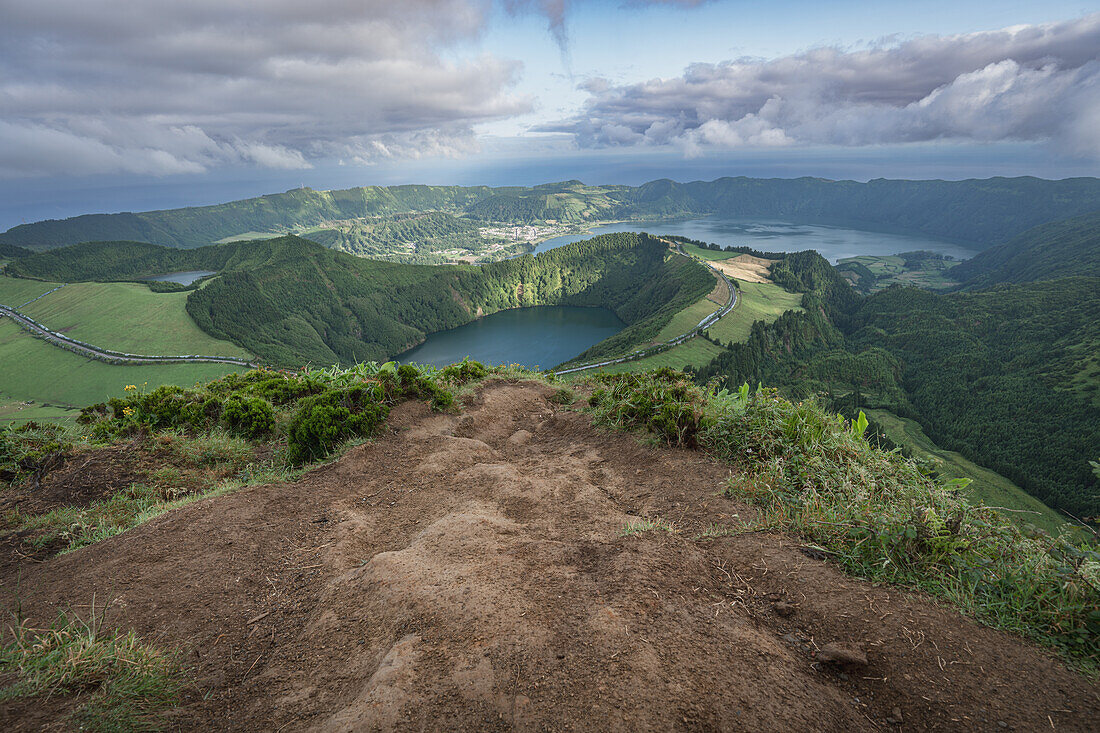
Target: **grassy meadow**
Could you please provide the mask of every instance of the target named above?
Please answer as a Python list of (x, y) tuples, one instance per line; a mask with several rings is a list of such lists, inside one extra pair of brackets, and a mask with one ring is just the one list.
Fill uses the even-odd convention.
[(753, 283), (743, 282), (739, 284), (741, 289), (740, 302), (730, 313), (708, 329), (709, 335), (725, 343), (739, 343), (748, 339), (754, 321), (773, 322), (783, 313), (789, 310), (802, 310), (800, 306), (802, 295), (798, 293), (791, 293), (776, 285), (768, 283)]
[[(143, 284), (86, 282), (70, 284), (22, 308), (22, 312), (50, 328), (78, 340), (107, 349), (144, 355), (175, 355), (196, 354), (217, 356), (248, 357), (247, 352), (230, 342), (213, 338), (199, 329), (184, 309), (188, 292), (154, 293)], [(0, 276), (0, 303), (17, 306), (53, 288), (56, 284)]]
[(682, 369), (686, 366), (696, 368), (708, 363), (720, 352), (722, 348), (702, 338), (697, 337), (689, 340), (666, 351), (634, 361), (630, 361), (611, 365), (595, 370), (578, 373), (578, 375), (597, 373), (613, 373), (636, 372), (663, 367)]
[(114, 365), (82, 357), (33, 337), (9, 319), (0, 319), (0, 406), (0, 422), (53, 419), (75, 416), (75, 409), (124, 394), (124, 387), (129, 384), (157, 386), (163, 384), (187, 386), (243, 369), (221, 364)]

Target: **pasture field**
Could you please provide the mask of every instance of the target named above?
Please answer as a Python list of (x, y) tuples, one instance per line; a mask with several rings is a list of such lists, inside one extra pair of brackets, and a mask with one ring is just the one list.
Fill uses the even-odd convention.
[(0, 275), (0, 304), (14, 308), (18, 308), (28, 301), (41, 295), (58, 286), (60, 283), (47, 282), (11, 277)]
[(740, 302), (732, 311), (707, 330), (709, 335), (725, 343), (739, 343), (747, 340), (753, 323), (758, 320), (771, 323), (788, 310), (801, 310), (802, 294), (788, 292), (776, 284), (740, 282), (741, 291)]
[(683, 243), (682, 248), (685, 253), (691, 256), (695, 256), (708, 261), (719, 261), (735, 257), (741, 254), (736, 252), (716, 251), (699, 247), (695, 245), (687, 243)]
[[(22, 312), (51, 329), (83, 342), (107, 349), (142, 355), (183, 355), (192, 354), (249, 358), (248, 352), (229, 342), (213, 338), (199, 328), (184, 309), (188, 292), (154, 293), (141, 283), (71, 283), (23, 308)], [(55, 284), (0, 277), (0, 302), (9, 305), (16, 300), (21, 303), (51, 289)], [(34, 283), (35, 288), (28, 288), (25, 283)]]
[(33, 337), (9, 319), (0, 318), (0, 404), (0, 422), (61, 417), (77, 414), (72, 410), (102, 401), (111, 396), (122, 396), (126, 385), (141, 385), (148, 383), (150, 389), (163, 384), (190, 385), (244, 369), (224, 364), (189, 364), (115, 365), (82, 357)]
[(1055, 535), (1068, 525), (1062, 515), (1028, 494), (1008, 479), (995, 472), (973, 463), (959, 453), (942, 449), (929, 438), (918, 423), (881, 409), (867, 409), (866, 414), (884, 428), (885, 435), (897, 445), (909, 448), (914, 458), (933, 462), (941, 474), (951, 477), (973, 479), (966, 492), (972, 502), (1007, 510), (1005, 515), (1019, 522), (1032, 524)]
[(654, 341), (661, 343), (666, 342), (689, 331), (707, 316), (723, 308), (715, 303), (707, 296), (677, 313), (656, 336)]
[(620, 363), (585, 372), (578, 373), (578, 376), (599, 372), (606, 373), (615, 373), (632, 372), (663, 367), (682, 369), (686, 366), (699, 367), (708, 363), (723, 350), (714, 344), (700, 337), (696, 337), (663, 352), (634, 361)]

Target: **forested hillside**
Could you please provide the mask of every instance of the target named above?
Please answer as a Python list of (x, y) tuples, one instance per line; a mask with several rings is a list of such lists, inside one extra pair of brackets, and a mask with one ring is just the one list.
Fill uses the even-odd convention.
[(986, 250), (956, 266), (952, 271), (952, 277), (964, 283), (965, 287), (975, 289), (1002, 283), (1016, 283), (1076, 276), (1100, 276), (1100, 210), (1089, 214), (1035, 227), (1006, 243)]
[(578, 222), (617, 219), (651, 219), (676, 216), (756, 216), (855, 224), (911, 231), (987, 245), (999, 244), (1037, 225), (1095, 211), (1100, 203), (1100, 180), (1091, 177), (1053, 181), (1025, 177), (958, 181), (920, 181), (876, 180), (864, 183), (813, 178), (785, 179), (755, 179), (740, 177), (688, 183), (660, 180), (638, 186), (590, 186), (574, 181), (532, 187), (374, 186), (335, 191), (316, 191), (306, 188), (219, 205), (149, 212), (91, 215), (19, 225), (0, 235), (0, 243), (43, 249), (96, 240), (136, 240), (178, 247), (197, 247), (250, 232), (283, 232), (322, 225), (326, 222), (418, 212), (440, 211), (479, 220), (524, 223), (539, 221)]
[(1100, 485), (1087, 460), (1100, 450), (1100, 377), (1096, 354), (1100, 353), (1100, 278), (1074, 278), (999, 287), (981, 292), (940, 295), (913, 288), (893, 287), (867, 298), (859, 298), (820, 256), (802, 254), (788, 258), (774, 268), (772, 276), (804, 291), (805, 313), (788, 313), (769, 326), (757, 323), (748, 342), (732, 346), (698, 374), (700, 379), (724, 378), (734, 385), (746, 381), (776, 385), (799, 397), (822, 392), (832, 408), (851, 414), (862, 407), (879, 407), (918, 421), (937, 443), (1001, 474), (1050, 505), (1083, 516), (1100, 516)]

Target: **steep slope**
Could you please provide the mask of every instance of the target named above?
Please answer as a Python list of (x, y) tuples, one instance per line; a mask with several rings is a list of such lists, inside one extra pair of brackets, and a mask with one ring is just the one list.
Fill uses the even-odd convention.
[(1002, 283), (1017, 283), (1077, 276), (1100, 276), (1100, 212), (1094, 212), (1086, 215), (1035, 227), (1006, 243), (986, 250), (956, 266), (951, 273), (952, 277), (963, 282), (968, 289), (978, 289)]
[[(193, 669), (194, 690), (171, 720), (185, 729), (266, 730), (568, 729), (874, 730), (900, 719), (913, 729), (1090, 730), (1100, 711), (1095, 686), (1019, 639), (977, 626), (925, 599), (843, 577), (826, 562), (803, 554), (799, 541), (781, 534), (698, 537), (707, 528), (735, 525), (754, 510), (717, 494), (730, 470), (693, 452), (640, 445), (633, 437), (596, 431), (585, 416), (556, 407), (549, 387), (525, 383), (487, 386), (463, 415), (436, 415), (411, 402), (397, 410), (385, 435), (293, 483), (256, 487), (186, 507), (111, 540), (44, 562), (6, 566), (0, 588), (36, 623), (50, 620), (58, 606), (108, 603), (107, 620), (180, 652)], [(0, 708), (0, 722), (9, 730), (37, 729), (65, 712), (65, 700), (56, 696), (49, 707), (15, 703)], [(829, 643), (866, 651), (867, 665), (844, 669), (817, 660)], [(661, 517), (682, 530), (625, 533), (643, 518)]]

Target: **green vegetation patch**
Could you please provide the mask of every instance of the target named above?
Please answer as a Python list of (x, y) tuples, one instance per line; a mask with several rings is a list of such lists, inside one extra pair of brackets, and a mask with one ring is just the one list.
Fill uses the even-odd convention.
[(87, 282), (70, 284), (22, 309), (23, 313), (51, 329), (83, 342), (106, 349), (127, 353), (149, 355), (204, 355), (249, 358), (249, 353), (230, 342), (213, 338), (199, 328), (186, 311), (187, 292), (154, 293), (145, 285), (133, 283), (98, 283)]
[(61, 283), (17, 278), (0, 275), (0, 304), (19, 309), (27, 302), (44, 294), (57, 287)]
[(912, 420), (899, 417), (888, 411), (879, 409), (869, 409), (865, 412), (872, 422), (873, 428), (882, 430), (889, 442), (899, 447), (916, 460), (929, 462), (936, 473), (946, 478), (968, 479), (970, 483), (965, 490), (967, 497), (974, 503), (1004, 510), (1008, 518), (1023, 526), (1034, 525), (1052, 534), (1074, 528), (1061, 515), (1025, 492), (1003, 476), (973, 463), (957, 452), (941, 449), (926, 435), (920, 425)]
[[(9, 319), (0, 319), (0, 388), (0, 421), (6, 416), (14, 420), (43, 417), (42, 410), (74, 409), (122, 394), (127, 384), (164, 384), (189, 385), (241, 370), (241, 368), (222, 364), (188, 364), (116, 365), (85, 358), (33, 337)], [(37, 414), (22, 415), (27, 407), (33, 408)]]
[(721, 347), (701, 337), (697, 337), (663, 351), (635, 360), (618, 363), (599, 368), (598, 372), (611, 374), (642, 371), (664, 367), (679, 369), (689, 367), (696, 369), (705, 365), (723, 351)]
[(801, 311), (802, 293), (792, 293), (777, 285), (766, 283), (739, 282), (739, 302), (733, 310), (709, 328), (707, 332), (710, 337), (725, 343), (740, 343), (746, 341), (750, 336), (753, 324), (759, 321), (768, 324), (773, 322), (788, 311)]
[(936, 479), (923, 472), (919, 465), (895, 452), (884, 452), (863, 438), (867, 423), (863, 415), (851, 423), (811, 401), (793, 402), (766, 388), (751, 393), (747, 384), (735, 391), (699, 387), (683, 374), (660, 369), (652, 373), (595, 376), (589, 404), (597, 422), (619, 428), (647, 430), (673, 443), (699, 447), (742, 469), (729, 484), (729, 495), (749, 500), (763, 511), (760, 526), (794, 531), (821, 548), (846, 571), (871, 580), (920, 589), (947, 600), (984, 623), (1023, 634), (1056, 648), (1081, 667), (1094, 671), (1100, 663), (1100, 553), (1064, 537), (1024, 532), (993, 509), (972, 505), (959, 492), (966, 481)]
[(72, 696), (77, 701), (68, 719), (75, 729), (98, 731), (157, 730), (164, 725), (161, 713), (176, 705), (186, 682), (172, 656), (144, 642), (132, 631), (109, 630), (93, 613), (89, 622), (63, 614), (48, 628), (34, 628), (23, 622), (12, 628), (0, 651), (0, 674), (15, 680), (0, 690), (0, 702), (29, 698), (41, 700), (44, 705), (52, 698)]

